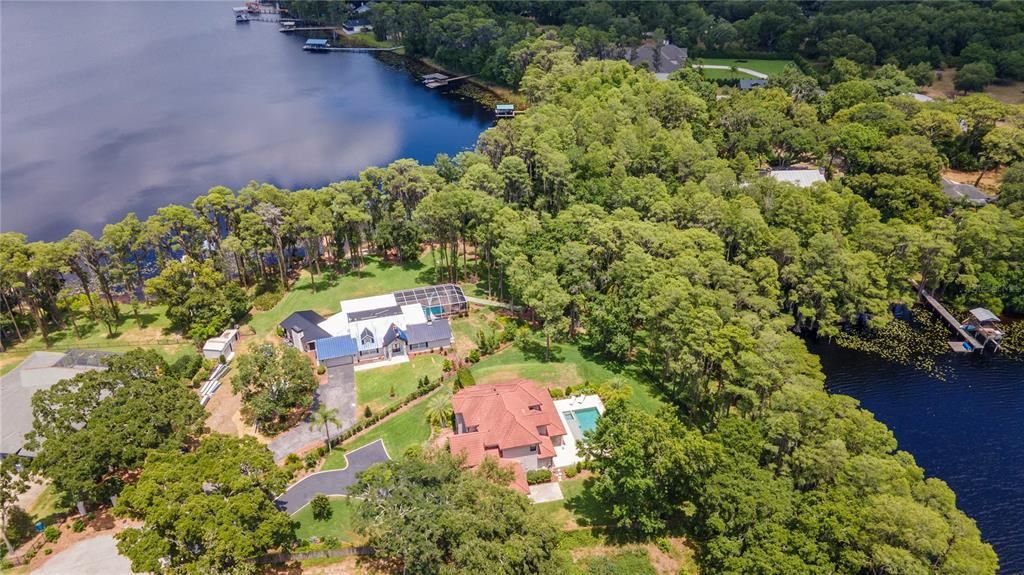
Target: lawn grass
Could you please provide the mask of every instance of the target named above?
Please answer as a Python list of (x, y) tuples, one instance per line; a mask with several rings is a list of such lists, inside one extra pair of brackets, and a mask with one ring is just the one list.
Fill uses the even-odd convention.
[(311, 505), (306, 505), (292, 516), (292, 520), (298, 523), (296, 535), (299, 539), (307, 540), (313, 537), (323, 538), (328, 536), (335, 537), (340, 541), (346, 543), (352, 543), (358, 541), (359, 537), (355, 532), (352, 524), (359, 500), (341, 496), (330, 498), (332, 513), (331, 517), (325, 521), (321, 521), (314, 519)]
[(468, 316), (454, 318), (450, 321), (455, 341), (455, 346), (460, 356), (465, 356), (468, 352), (477, 347), (476, 341), (478, 332), (494, 333), (502, 331), (504, 327), (498, 320), (498, 315), (494, 309), (482, 306), (472, 305)]
[(41, 521), (47, 522), (46, 520), (59, 512), (63, 511), (58, 504), (58, 498), (56, 490), (52, 484), (47, 484), (37, 498), (27, 511), (36, 522)]
[(575, 529), (579, 527), (589, 527), (609, 525), (612, 521), (605, 508), (592, 493), (591, 489), (593, 478), (578, 478), (561, 481), (559, 485), (564, 496), (562, 500), (536, 504), (534, 507), (543, 515), (549, 518), (559, 527), (565, 529)]
[(426, 250), (418, 261), (401, 264), (393, 264), (376, 257), (366, 257), (367, 263), (362, 269), (340, 274), (326, 272), (317, 276), (317, 291), (314, 292), (310, 274), (306, 271), (288, 293), (270, 310), (254, 313), (249, 324), (260, 337), (273, 333), (279, 323), (293, 312), (310, 309), (326, 316), (339, 312), (339, 304), (342, 300), (389, 293), (399, 290), (435, 283), (430, 252)]
[[(781, 74), (787, 65), (794, 63), (790, 60), (737, 59), (711, 58), (695, 58), (692, 63), (699, 64), (720, 65), (750, 69), (771, 76)], [(754, 77), (744, 73), (727, 70), (720, 70), (704, 69), (704, 73), (706, 78), (730, 78), (745, 79)]]
[[(419, 380), (425, 375), (434, 380), (441, 376), (444, 357), (438, 354), (423, 354), (412, 358), (407, 362), (395, 366), (381, 367), (355, 373), (359, 413), (368, 404), (375, 413), (403, 399), (416, 390)], [(394, 397), (390, 396), (393, 387)]]
[(659, 399), (652, 395), (649, 389), (626, 371), (617, 372), (612, 370), (612, 366), (587, 356), (574, 344), (554, 344), (551, 361), (544, 361), (544, 350), (542, 344), (534, 344), (525, 352), (518, 346), (511, 346), (494, 355), (487, 357), (471, 369), (477, 383), (495, 383), (520, 378), (534, 381), (546, 387), (557, 387), (576, 386), (586, 382), (600, 384), (617, 379), (632, 390), (630, 401), (643, 410), (654, 413), (664, 405)]
[(393, 458), (399, 457), (409, 447), (423, 443), (430, 438), (431, 429), (426, 420), (426, 413), (431, 398), (444, 389), (440, 389), (418, 400), (416, 404), (402, 412), (395, 414), (334, 450), (328, 455), (321, 470), (343, 469), (348, 465), (343, 454), (382, 438), (388, 454)]
[(88, 349), (115, 352), (123, 352), (140, 347), (154, 349), (170, 360), (194, 348), (188, 340), (169, 332), (170, 323), (165, 314), (167, 306), (159, 305), (140, 306), (138, 322), (132, 313), (130, 306), (120, 305), (121, 319), (115, 327), (113, 337), (109, 333), (104, 324), (89, 318), (76, 317), (80, 338), (70, 323), (67, 328), (54, 331), (49, 334), (50, 348), (46, 346), (41, 335), (33, 333), (22, 343), (16, 343), (0, 356), (0, 374), (6, 374), (34, 351), (65, 351), (69, 349)]

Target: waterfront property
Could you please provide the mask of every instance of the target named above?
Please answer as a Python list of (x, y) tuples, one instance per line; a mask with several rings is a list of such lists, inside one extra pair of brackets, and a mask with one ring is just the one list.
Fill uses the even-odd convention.
[(512, 104), (498, 104), (495, 108), (495, 113), (496, 117), (501, 118), (514, 117), (516, 112), (515, 111), (515, 106)]
[(528, 492), (525, 482), (525, 472), (555, 466), (555, 458), (567, 435), (564, 420), (547, 391), (526, 380), (493, 385), (478, 385), (460, 390), (451, 398), (455, 420), (455, 434), (449, 440), (449, 446), (453, 454), (464, 455), (466, 467), (477, 467), (486, 457), (492, 457), (513, 470), (516, 476), (513, 487), (524, 492)]
[(357, 34), (366, 31), (370, 31), (373, 29), (368, 20), (361, 18), (351, 19), (345, 22), (342, 27), (343, 32), (347, 35)]
[(326, 51), (331, 47), (327, 39), (308, 39), (303, 47), (304, 50), (311, 51)]
[(11, 455), (31, 456), (33, 454), (24, 450), (25, 435), (32, 430), (33, 416), (31, 400), (36, 391), (49, 389), (60, 381), (88, 371), (105, 369), (103, 359), (114, 354), (108, 352), (81, 350), (70, 350), (66, 352), (53, 352), (41, 351), (33, 353), (13, 370), (0, 378), (0, 420), (2, 424), (0, 439), (0, 457)]
[(223, 356), (226, 361), (230, 361), (234, 355), (236, 347), (240, 337), (238, 329), (230, 329), (224, 331), (220, 336), (207, 340), (203, 347), (203, 356), (209, 359), (218, 359)]
[[(468, 312), (468, 303), (460, 286), (450, 284), (397, 291), (389, 294), (346, 300), (340, 303), (340, 312), (312, 326), (312, 322), (317, 316), (312, 312), (297, 312), (281, 323), (290, 344), (304, 351), (316, 351), (318, 362), (329, 368), (344, 365), (386, 361), (394, 362), (405, 361), (411, 355), (450, 348), (454, 341), (448, 317)], [(310, 342), (310, 332), (322, 336)]]

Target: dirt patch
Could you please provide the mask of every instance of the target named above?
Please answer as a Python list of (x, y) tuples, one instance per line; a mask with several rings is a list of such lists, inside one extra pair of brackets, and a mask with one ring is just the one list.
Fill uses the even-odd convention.
[(619, 546), (601, 545), (573, 550), (571, 554), (573, 561), (577, 562), (589, 557), (612, 556), (622, 552), (634, 550), (643, 550), (647, 554), (652, 566), (659, 575), (670, 575), (695, 574), (699, 573), (694, 557), (694, 550), (689, 542), (682, 538), (669, 538), (665, 540), (669, 544), (663, 549), (654, 543), (638, 544)]
[[(997, 192), (1005, 169), (1001, 168), (1000, 169), (987, 171), (978, 186), (982, 190), (991, 194)], [(980, 172), (967, 172), (950, 169), (947, 169), (942, 172), (942, 176), (947, 179), (954, 182), (974, 185)]]
[[(140, 522), (114, 518), (107, 509), (95, 513), (93, 521), (87, 521), (85, 529), (77, 533), (72, 530), (73, 522), (80, 517), (75, 516), (68, 519), (58, 527), (62, 536), (55, 542), (44, 544), (38, 551), (36, 555), (28, 565), (30, 573), (37, 570), (45, 563), (65, 550), (80, 542), (103, 535), (110, 536), (114, 535), (126, 528), (140, 526)], [(52, 549), (52, 553), (48, 555), (43, 554), (45, 549)]]
[[(942, 79), (936, 79), (931, 86), (923, 88), (920, 92), (936, 99), (953, 99), (959, 95), (956, 90), (953, 83), (957, 71), (951, 67), (940, 71)], [(1019, 104), (1024, 103), (1024, 82), (1008, 82), (1001, 84), (994, 84), (987, 87), (984, 92), (999, 101), (1010, 104)]]

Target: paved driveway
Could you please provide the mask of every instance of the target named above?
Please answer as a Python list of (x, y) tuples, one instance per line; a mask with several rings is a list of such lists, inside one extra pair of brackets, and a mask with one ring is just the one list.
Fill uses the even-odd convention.
[[(353, 425), (356, 420), (356, 400), (355, 374), (352, 364), (328, 369), (328, 382), (319, 387), (311, 411), (316, 411), (321, 403), (336, 411), (342, 423), (341, 429), (332, 426), (331, 431), (332, 437)], [(295, 452), (306, 446), (323, 440), (324, 434), (323, 429), (313, 430), (309, 424), (310, 416), (308, 416), (294, 428), (274, 439), (269, 445), (276, 461), (280, 462), (286, 458), (288, 454)]]
[(276, 504), (290, 515), (298, 511), (304, 506), (316, 495), (321, 493), (327, 495), (346, 495), (349, 487), (355, 483), (357, 474), (376, 464), (390, 460), (382, 440), (379, 440), (345, 454), (348, 464), (346, 468), (342, 470), (323, 471), (309, 475), (292, 485), (280, 496), (275, 500)]
[(81, 541), (53, 556), (40, 567), (31, 573), (38, 575), (128, 575), (132, 574), (129, 560), (119, 554), (116, 548), (116, 541), (112, 535), (103, 535)]

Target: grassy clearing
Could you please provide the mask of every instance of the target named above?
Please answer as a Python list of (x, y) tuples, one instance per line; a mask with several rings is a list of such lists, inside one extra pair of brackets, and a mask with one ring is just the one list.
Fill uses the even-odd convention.
[(44, 523), (48, 523), (47, 519), (64, 510), (59, 507), (57, 493), (53, 485), (48, 483), (27, 511), (35, 521), (44, 521)]
[(465, 356), (468, 352), (477, 347), (476, 341), (478, 332), (483, 331), (489, 333), (493, 333), (501, 331), (503, 327), (498, 314), (494, 309), (486, 307), (473, 305), (468, 316), (452, 319), (452, 330), (456, 341), (455, 346), (461, 356)]
[(343, 454), (382, 438), (388, 452), (393, 457), (399, 457), (408, 447), (426, 442), (430, 437), (431, 430), (426, 420), (426, 412), (431, 398), (443, 390), (438, 390), (418, 400), (416, 404), (392, 416), (353, 439), (345, 443), (328, 455), (321, 470), (343, 469), (348, 465)]
[(115, 352), (125, 352), (138, 347), (154, 349), (170, 361), (195, 348), (189, 341), (169, 331), (170, 323), (165, 314), (166, 306), (158, 305), (140, 307), (138, 320), (132, 313), (130, 306), (120, 305), (121, 319), (114, 328), (114, 334), (110, 335), (105, 325), (90, 318), (76, 318), (78, 334), (70, 323), (67, 328), (51, 332), (49, 338), (51, 346), (47, 348), (40, 334), (34, 333), (23, 342), (10, 346), (6, 352), (0, 355), (0, 375), (5, 374), (35, 351), (65, 351), (71, 349), (88, 349)]
[(604, 507), (591, 492), (592, 478), (578, 478), (559, 482), (565, 499), (558, 501), (536, 504), (535, 508), (554, 522), (559, 528), (571, 530), (583, 527), (593, 527), (609, 525), (612, 521)]
[(544, 350), (542, 345), (531, 345), (526, 352), (517, 346), (512, 346), (483, 360), (471, 369), (477, 383), (496, 383), (518, 378), (529, 379), (547, 387), (559, 387), (576, 386), (585, 382), (600, 384), (613, 380), (620, 381), (632, 390), (631, 401), (645, 411), (654, 413), (664, 404), (652, 394), (649, 389), (626, 371), (613, 371), (612, 367), (586, 355), (574, 344), (557, 344), (553, 346), (551, 361), (544, 362)]
[[(377, 368), (371, 370), (356, 372), (357, 399), (360, 412), (368, 404), (374, 412), (381, 410), (405, 397), (416, 390), (419, 379), (426, 375), (433, 380), (441, 375), (444, 356), (436, 354), (427, 354), (414, 357), (409, 362), (394, 366)], [(392, 388), (395, 393), (392, 398)]]
[(291, 519), (299, 524), (295, 534), (300, 539), (307, 540), (313, 537), (323, 538), (328, 536), (335, 537), (343, 543), (353, 543), (359, 541), (359, 536), (355, 533), (352, 523), (358, 504), (358, 500), (342, 497), (331, 497), (332, 516), (327, 520), (321, 521), (314, 519), (311, 505), (304, 506)]
[(342, 300), (382, 294), (404, 289), (435, 283), (429, 250), (423, 253), (418, 261), (399, 265), (383, 261), (377, 257), (366, 257), (367, 263), (362, 269), (343, 274), (338, 274), (326, 271), (316, 277), (317, 292), (313, 292), (312, 277), (305, 271), (301, 278), (273, 309), (254, 314), (249, 324), (257, 334), (263, 336), (273, 333), (279, 323), (293, 312), (310, 309), (325, 315), (337, 313)]
[[(781, 74), (786, 66), (793, 63), (791, 60), (733, 59), (709, 58), (697, 58), (692, 61), (697, 64), (720, 65), (741, 68), (745, 68), (771, 76)], [(727, 70), (718, 70), (704, 69), (705, 76), (709, 78), (730, 78), (745, 79), (754, 77), (744, 73)]]

